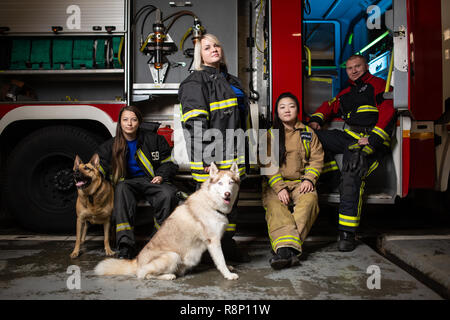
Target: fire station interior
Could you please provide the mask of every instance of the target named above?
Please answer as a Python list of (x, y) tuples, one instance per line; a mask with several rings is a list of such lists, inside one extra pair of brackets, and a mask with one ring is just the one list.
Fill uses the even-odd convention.
[[(130, 15), (129, 30), (123, 25), (99, 34), (61, 32), (57, 30), (36, 30), (36, 36), (22, 31), (4, 37), (0, 36), (1, 46), (0, 105), (13, 102), (74, 104), (85, 103), (128, 103), (136, 105), (143, 111), (145, 121), (160, 123), (162, 128), (168, 126), (174, 130), (174, 154), (180, 168), (179, 180), (182, 186), (189, 184), (189, 164), (179, 116), (178, 85), (187, 77), (192, 66), (193, 48), (192, 36), (195, 29), (215, 34), (223, 44), (230, 74), (238, 75), (248, 92), (251, 102), (252, 125), (257, 128), (268, 128), (271, 124), (272, 107), (270, 64), (270, 34), (268, 1), (199, 1), (192, 5), (181, 7), (165, 1), (155, 1), (154, 5), (142, 0), (135, 0), (129, 4)], [(303, 74), (302, 93), (302, 115), (304, 122), (325, 101), (332, 99), (346, 84), (345, 59), (358, 52), (366, 57), (372, 74), (387, 79), (391, 56), (393, 15), (392, 0), (325, 0), (321, 1), (304, 1), (301, 20), (303, 37), (302, 70), (292, 70)], [(393, 136), (392, 152), (374, 174), (369, 176), (365, 194), (369, 203), (394, 203), (397, 194), (399, 153)], [(260, 206), (260, 178), (258, 168), (254, 167), (243, 189), (239, 204), (246, 206)], [(157, 51), (153, 36), (158, 20), (167, 27), (165, 45)], [(339, 203), (339, 194), (337, 189), (320, 194), (324, 202)], [(331, 122), (329, 128), (343, 128), (343, 121)], [(97, 138), (108, 138), (104, 131), (95, 133)], [(341, 159), (338, 155), (336, 160), (340, 165)], [(213, 15), (209, 12), (222, 12)]]

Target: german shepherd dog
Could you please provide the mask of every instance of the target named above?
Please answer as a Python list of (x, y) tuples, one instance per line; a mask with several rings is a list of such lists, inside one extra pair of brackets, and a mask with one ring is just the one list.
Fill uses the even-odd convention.
[(76, 231), (76, 239), (75, 248), (69, 257), (74, 258), (79, 257), (80, 245), (84, 243), (88, 226), (87, 222), (94, 224), (103, 224), (104, 230), (104, 246), (107, 257), (115, 253), (111, 250), (109, 242), (110, 226), (110, 218), (112, 213), (114, 202), (114, 190), (111, 184), (103, 178), (99, 170), (100, 161), (98, 154), (94, 154), (88, 163), (84, 164), (78, 155), (75, 159), (73, 171), (74, 180), (77, 188), (78, 196), (76, 203), (76, 212), (77, 216)]
[(178, 276), (182, 276), (185, 272), (199, 263), (203, 252), (208, 250), (217, 268), (226, 279), (231, 280), (238, 279), (238, 275), (230, 272), (225, 262), (221, 246), (221, 238), (228, 223), (226, 215), (230, 213), (238, 194), (240, 180), (237, 164), (233, 163), (230, 170), (219, 170), (213, 162), (210, 167), (210, 176), (202, 185), (200, 189), (195, 192), (168, 217), (157, 232), (134, 260), (107, 259), (99, 263), (94, 270), (97, 275), (135, 275), (141, 279), (148, 279), (155, 278), (165, 280), (173, 280)]

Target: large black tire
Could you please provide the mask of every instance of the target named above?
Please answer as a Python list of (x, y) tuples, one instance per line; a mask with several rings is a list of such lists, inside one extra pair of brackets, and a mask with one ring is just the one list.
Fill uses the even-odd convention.
[(9, 210), (23, 227), (40, 232), (71, 232), (75, 231), (76, 215), (75, 209), (76, 197), (76, 189), (74, 185), (72, 172), (75, 156), (79, 155), (84, 162), (89, 161), (98, 146), (100, 138), (85, 130), (77, 127), (60, 125), (44, 128), (34, 132), (28, 136), (16, 146), (8, 159), (6, 178), (6, 198)]

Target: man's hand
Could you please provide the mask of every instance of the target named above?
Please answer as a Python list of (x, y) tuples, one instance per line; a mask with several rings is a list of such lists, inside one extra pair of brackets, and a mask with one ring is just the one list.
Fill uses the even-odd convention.
[(317, 122), (311, 122), (307, 125), (310, 127), (315, 130), (320, 130), (321, 128), (320, 124)]
[(358, 144), (364, 146), (364, 145), (368, 145), (369, 144), (368, 137), (362, 137), (364, 138), (360, 138), (358, 141)]
[(161, 184), (163, 180), (164, 179), (160, 176), (155, 176), (151, 181), (151, 183), (157, 184)]
[(306, 180), (304, 180), (300, 185), (299, 189), (300, 193), (308, 193), (313, 191), (314, 190), (314, 186), (313, 185), (310, 181)]
[(279, 192), (278, 193), (278, 197), (281, 202), (287, 206), (288, 205), (290, 201), (290, 197), (289, 192), (285, 189), (284, 189)]
[(208, 167), (204, 167), (204, 172), (209, 173), (210, 171), (210, 166), (206, 166)]

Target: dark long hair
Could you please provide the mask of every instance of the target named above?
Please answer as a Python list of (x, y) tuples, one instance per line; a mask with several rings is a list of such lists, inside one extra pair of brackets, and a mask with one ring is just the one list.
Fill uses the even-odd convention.
[(299, 114), (300, 110), (299, 106), (299, 102), (296, 96), (290, 92), (283, 92), (277, 99), (275, 105), (275, 110), (273, 124), (273, 129), (278, 129), (279, 131), (279, 150), (280, 162), (279, 164), (280, 166), (285, 162), (286, 158), (285, 135), (285, 128), (278, 114), (278, 105), (280, 100), (287, 97), (293, 99), (297, 107), (297, 113)]
[(113, 184), (117, 184), (120, 178), (125, 176), (126, 170), (126, 151), (127, 143), (122, 130), (121, 125), (121, 121), (122, 115), (124, 111), (129, 111), (133, 112), (136, 116), (140, 126), (143, 120), (142, 114), (138, 108), (134, 106), (125, 106), (120, 110), (119, 115), (119, 119), (117, 124), (116, 133), (113, 144), (112, 149), (112, 163), (111, 161), (112, 180)]

